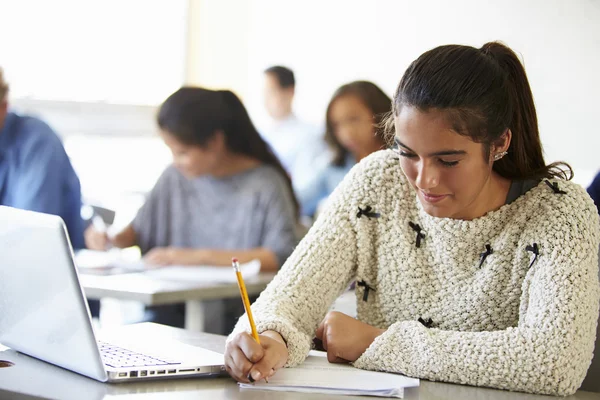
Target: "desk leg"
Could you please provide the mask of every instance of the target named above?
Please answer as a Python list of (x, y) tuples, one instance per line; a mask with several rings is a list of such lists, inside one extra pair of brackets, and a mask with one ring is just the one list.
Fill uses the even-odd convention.
[(205, 305), (202, 301), (194, 300), (186, 300), (185, 321), (185, 329), (187, 329), (198, 332), (203, 332), (205, 325)]

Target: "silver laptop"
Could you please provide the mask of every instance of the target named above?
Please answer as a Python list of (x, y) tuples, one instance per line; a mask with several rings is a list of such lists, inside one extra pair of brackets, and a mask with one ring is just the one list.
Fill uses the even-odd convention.
[(161, 340), (157, 343), (141, 336), (132, 343), (130, 338), (111, 337), (109, 341), (97, 341), (92, 325), (86, 299), (80, 285), (71, 246), (64, 223), (60, 217), (0, 206), (0, 343), (28, 355), (103, 382), (114, 382), (190, 376), (200, 376), (221, 374), (223, 370), (223, 355), (207, 350), (182, 344), (174, 340)]

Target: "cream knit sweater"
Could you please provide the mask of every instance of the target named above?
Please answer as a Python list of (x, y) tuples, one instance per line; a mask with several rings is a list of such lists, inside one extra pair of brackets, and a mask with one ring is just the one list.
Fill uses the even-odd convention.
[[(259, 332), (270, 330), (278, 331), (287, 342), (289, 351), (288, 367), (301, 363), (309, 351), (316, 328), (338, 295), (355, 279), (358, 283), (356, 290), (358, 319), (378, 328), (387, 328), (354, 364), (358, 368), (395, 372), (426, 379), (544, 394), (567, 395), (575, 392), (584, 378), (592, 357), (599, 309), (598, 250), (600, 241), (599, 222), (595, 206), (583, 188), (565, 181), (544, 181), (512, 203), (472, 221), (437, 218), (426, 214), (401, 170), (397, 155), (391, 151), (380, 151), (368, 157), (354, 168), (334, 193), (330, 205), (260, 297), (252, 307)], [(232, 334), (249, 329), (244, 316)]]

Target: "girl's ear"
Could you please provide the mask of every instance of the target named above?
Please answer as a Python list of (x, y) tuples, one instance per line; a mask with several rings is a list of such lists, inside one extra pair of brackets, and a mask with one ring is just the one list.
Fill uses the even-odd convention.
[(497, 160), (495, 157), (498, 155), (504, 155), (509, 149), (512, 137), (512, 133), (510, 129), (507, 128), (505, 132), (501, 136), (498, 140), (492, 143), (490, 154), (491, 161)]

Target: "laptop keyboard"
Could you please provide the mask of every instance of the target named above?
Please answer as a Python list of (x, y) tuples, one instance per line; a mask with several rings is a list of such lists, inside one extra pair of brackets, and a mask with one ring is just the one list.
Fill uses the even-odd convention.
[(140, 367), (161, 366), (181, 364), (181, 362), (173, 359), (167, 359), (163, 357), (158, 358), (153, 356), (139, 353), (104, 342), (98, 342), (100, 352), (105, 365), (115, 368)]

